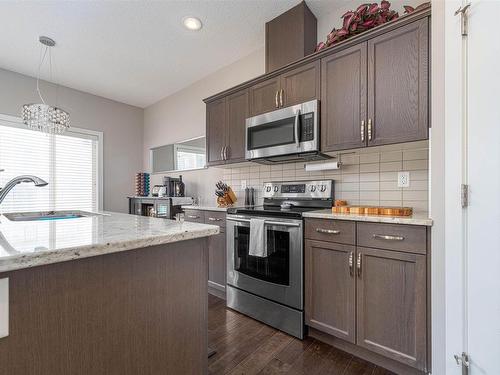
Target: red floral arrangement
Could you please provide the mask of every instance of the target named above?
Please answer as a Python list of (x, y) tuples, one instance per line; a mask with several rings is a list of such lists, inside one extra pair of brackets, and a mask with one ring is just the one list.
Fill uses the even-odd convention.
[[(334, 44), (370, 29), (396, 19), (399, 17), (398, 12), (390, 9), (391, 3), (386, 0), (382, 0), (380, 4), (374, 3), (361, 5), (354, 11), (348, 11), (340, 18), (343, 19), (343, 25), (341, 29), (333, 29), (330, 34), (328, 34), (326, 42), (321, 42), (316, 46), (316, 51), (319, 51)], [(430, 3), (424, 3), (415, 8), (408, 6), (404, 6), (405, 14), (408, 14), (425, 7), (428, 7)]]

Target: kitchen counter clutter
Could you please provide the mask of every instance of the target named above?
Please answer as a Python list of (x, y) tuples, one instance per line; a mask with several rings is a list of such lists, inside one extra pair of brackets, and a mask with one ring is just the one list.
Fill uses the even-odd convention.
[(331, 209), (323, 209), (325, 210), (312, 211), (304, 213), (304, 217), (324, 219), (346, 220), (351, 221), (357, 221), (381, 223), (402, 224), (426, 226), (432, 226), (433, 222), (428, 216), (427, 212), (416, 212), (409, 216), (388, 216), (378, 215), (356, 214), (347, 214), (333, 213)]
[(220, 229), (216, 226), (186, 222), (181, 224), (176, 221), (124, 214), (112, 212), (104, 212), (93, 216), (60, 220), (44, 221), (11, 221), (4, 216), (0, 216), (0, 272), (4, 272), (37, 266), (140, 248), (199, 238), (218, 234)]

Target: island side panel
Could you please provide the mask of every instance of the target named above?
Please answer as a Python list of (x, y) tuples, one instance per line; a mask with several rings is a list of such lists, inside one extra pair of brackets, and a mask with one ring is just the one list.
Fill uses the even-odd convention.
[(208, 258), (206, 238), (203, 238), (48, 265), (0, 274), (0, 278), (8, 277), (10, 286), (10, 331), (8, 337), (0, 339), (0, 372), (11, 375), (114, 375), (207, 374), (207, 298)]

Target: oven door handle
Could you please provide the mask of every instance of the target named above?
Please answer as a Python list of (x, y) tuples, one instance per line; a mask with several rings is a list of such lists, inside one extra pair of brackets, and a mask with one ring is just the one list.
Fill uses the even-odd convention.
[(294, 126), (294, 132), (295, 140), (295, 144), (297, 148), (300, 146), (299, 135), (299, 126), (300, 112), (301, 112), (299, 108), (296, 112)]
[[(301, 224), (299, 223), (284, 222), (274, 221), (267, 221), (267, 220), (263, 223), (266, 225), (278, 225), (292, 227), (300, 227)], [(237, 222), (250, 222), (250, 219), (241, 218), (237, 218), (227, 217), (227, 220), (229, 220)]]

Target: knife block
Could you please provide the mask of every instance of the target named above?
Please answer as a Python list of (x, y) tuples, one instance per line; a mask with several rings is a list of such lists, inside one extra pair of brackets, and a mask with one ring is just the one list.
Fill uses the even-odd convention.
[(219, 207), (227, 207), (232, 205), (237, 202), (237, 198), (230, 186), (227, 192), (226, 191), (223, 197), (217, 197), (217, 203)]

